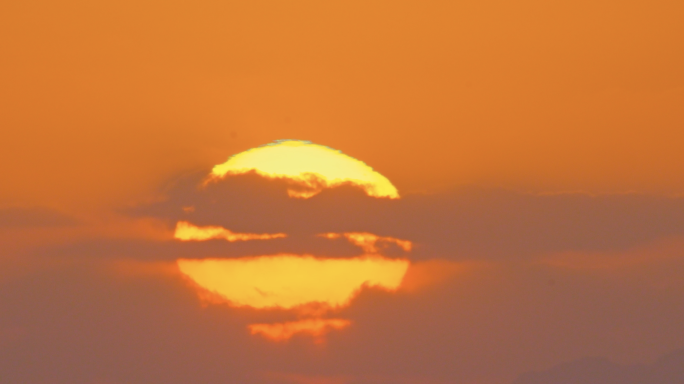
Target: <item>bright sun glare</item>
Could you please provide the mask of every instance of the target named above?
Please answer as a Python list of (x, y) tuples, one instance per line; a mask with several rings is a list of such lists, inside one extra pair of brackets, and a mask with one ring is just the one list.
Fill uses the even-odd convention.
[(375, 197), (399, 198), (398, 191), (388, 179), (363, 162), (347, 155), (338, 150), (306, 141), (294, 140), (281, 140), (270, 144), (248, 150), (230, 157), (225, 163), (217, 165), (213, 168), (209, 180), (219, 179), (229, 175), (243, 174), (253, 171), (262, 176), (272, 178), (287, 178), (305, 187), (306, 191), (292, 189), (287, 192), (293, 197), (308, 198), (320, 192), (322, 188), (339, 186), (346, 183), (350, 183), (363, 188), (368, 195)]
[(330, 308), (345, 307), (364, 285), (381, 288), (391, 291), (398, 289), (409, 266), (409, 261), (404, 259), (391, 259), (380, 256), (367, 256), (351, 258), (316, 258), (312, 256), (290, 255), (278, 255), (231, 259), (179, 259), (177, 263), (180, 271), (202, 287), (220, 296), (233, 305), (238, 306), (246, 306), (259, 309), (268, 308), (291, 309), (309, 304), (321, 304)]

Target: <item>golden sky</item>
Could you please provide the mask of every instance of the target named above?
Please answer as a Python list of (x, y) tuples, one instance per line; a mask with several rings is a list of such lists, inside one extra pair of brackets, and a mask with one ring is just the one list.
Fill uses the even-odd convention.
[(664, 377), (684, 378), (684, 177), (684, 2), (671, 0), (465, 1), (83, 1), (39, 2), (0, 3), (0, 383), (51, 384), (531, 384), (565, 382), (613, 384), (665, 383)]

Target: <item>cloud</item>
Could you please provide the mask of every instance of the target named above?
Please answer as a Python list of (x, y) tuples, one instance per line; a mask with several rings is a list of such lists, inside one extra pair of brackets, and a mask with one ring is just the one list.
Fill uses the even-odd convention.
[(620, 365), (603, 358), (586, 358), (559, 365), (546, 371), (525, 373), (515, 380), (512, 384), (572, 384), (576, 383), (589, 384), (678, 384), (684, 382), (684, 348), (664, 356), (651, 365)]
[[(32, 264), (20, 271), (1, 259), (0, 289), (11, 294), (0, 295), (0, 329), (22, 329), (22, 338), (3, 337), (0, 352), (0, 371), (13, 382), (37, 383), (108, 382), (180, 384), (190, 382), (219, 383), (228, 379), (245, 384), (270, 384), (288, 381), (263, 376), (265, 372), (288, 372), (303, 378), (343, 378), (350, 383), (396, 383), (402, 378), (417, 378), (412, 382), (508, 384), (522, 372), (538, 370), (585, 356), (605, 356), (618, 362), (643, 361), (684, 345), (681, 275), (684, 271), (683, 243), (666, 239), (682, 235), (682, 199), (637, 195), (532, 195), (500, 190), (464, 189), (434, 195), (407, 195), (398, 200), (376, 199), (349, 185), (327, 190), (306, 200), (287, 197), (287, 181), (267, 180), (252, 174), (233, 177), (202, 188), (200, 174), (178, 181), (165, 191), (165, 200), (128, 207), (127, 215), (164, 224), (167, 237), (99, 237), (86, 233), (78, 241), (44, 244), (12, 262)], [(278, 308), (266, 310), (222, 304), (204, 306), (192, 282), (181, 274), (174, 262), (178, 259), (234, 258), (290, 253), (349, 259), (365, 252), (345, 237), (325, 238), (319, 234), (371, 233), (378, 236), (412, 241), (409, 253), (391, 240), (374, 247), (386, 258), (405, 258), (412, 261), (401, 287), (394, 292), (376, 288), (361, 289), (351, 305), (328, 312), (329, 318), (350, 320), (351, 326), (327, 334), (325, 346), (318, 345), (309, 337), (293, 337), (286, 343), (273, 343), (259, 335), (250, 335), (249, 324), (292, 324), (307, 318)], [(179, 220), (199, 226), (217, 226), (236, 233), (285, 233), (287, 238), (231, 242), (220, 239), (182, 242), (171, 237)]]
[(413, 246), (411, 242), (407, 240), (403, 240), (390, 237), (381, 237), (371, 233), (350, 232), (341, 234), (331, 233), (319, 234), (318, 236), (330, 239), (335, 239), (343, 237), (353, 244), (359, 247), (368, 254), (372, 254), (379, 253), (380, 249), (385, 249), (393, 245), (397, 246), (406, 252), (410, 252)]
[(242, 233), (235, 233), (222, 227), (212, 226), (198, 227), (183, 221), (178, 221), (174, 234), (174, 238), (183, 241), (204, 241), (214, 239), (223, 239), (230, 242), (256, 240), (264, 240), (287, 237), (287, 234), (264, 234)]
[(675, 260), (684, 258), (684, 238), (680, 237), (674, 238), (665, 238), (646, 245), (641, 245), (625, 251), (615, 251), (603, 252), (593, 251), (585, 252), (573, 251), (556, 253), (543, 257), (540, 261), (541, 263), (561, 268), (565, 268), (581, 270), (613, 270), (642, 268), (669, 260)]
[(297, 334), (309, 334), (316, 338), (317, 342), (324, 342), (323, 337), (333, 329), (342, 329), (347, 327), (352, 323), (348, 320), (344, 319), (332, 319), (310, 318), (291, 322), (268, 324), (250, 324), (249, 329), (252, 335), (259, 334), (266, 338), (276, 341), (285, 341)]
[(311, 254), (329, 257), (341, 257), (358, 256), (360, 252), (359, 248), (344, 240), (333, 240), (312, 236), (303, 236), (299, 235), (262, 241), (239, 242), (231, 243), (221, 239), (217, 239), (198, 242), (190, 241), (118, 238), (83, 238), (64, 244), (36, 245), (29, 253), (46, 257), (91, 257), (113, 259), (127, 258), (141, 260), (175, 260), (179, 258), (234, 257), (268, 255), (284, 253), (291, 254)]
[[(544, 254), (568, 251), (620, 251), (667, 237), (684, 235), (684, 198), (633, 194), (605, 195), (594, 196), (578, 193), (547, 195), (528, 194), (502, 190), (466, 188), (435, 194), (409, 194), (398, 200), (376, 199), (349, 185), (325, 191), (306, 200), (289, 198), (286, 192), (289, 183), (283, 180), (267, 180), (254, 174), (235, 176), (201, 188), (202, 178), (207, 174), (203, 172), (176, 181), (164, 193), (165, 201), (133, 207), (128, 212), (133, 215), (154, 217), (168, 221), (172, 225), (179, 221), (189, 221), (196, 225), (220, 226), (238, 232), (265, 233), (285, 233), (289, 236), (314, 236), (321, 233), (365, 232), (408, 240), (416, 245), (411, 258), (487, 259), (493, 260), (531, 258)], [(192, 205), (193, 211), (183, 210)]]
[[(249, 324), (282, 324), (298, 320), (280, 310), (264, 311), (220, 305), (203, 305), (189, 282), (168, 262), (127, 261), (115, 257), (103, 258), (94, 253), (79, 258), (34, 256), (39, 260), (30, 271), (17, 272), (16, 267), (1, 261), (0, 296), (0, 329), (22, 329), (22, 338), (3, 338), (0, 342), (0, 368), (6, 381), (33, 384), (107, 381), (134, 384), (224, 383), (229, 380), (247, 384), (271, 384), (284, 382), (261, 375), (265, 372), (288, 372), (310, 378), (348, 378), (348, 383), (481, 383), (508, 384), (523, 371), (537, 370), (584, 356), (606, 356), (616, 361), (648, 361), (655, 356), (684, 345), (684, 313), (682, 307), (684, 259), (657, 258), (657, 265), (639, 266), (639, 275), (623, 269), (607, 273), (524, 262), (465, 266), (439, 285), (391, 293), (376, 288), (361, 291), (350, 306), (331, 313), (331, 317), (351, 320), (350, 327), (327, 334), (325, 346), (315, 344), (310, 337), (293, 337), (289, 342), (275, 344), (261, 337), (250, 335)], [(428, 264), (416, 279), (446, 270), (442, 261)]]

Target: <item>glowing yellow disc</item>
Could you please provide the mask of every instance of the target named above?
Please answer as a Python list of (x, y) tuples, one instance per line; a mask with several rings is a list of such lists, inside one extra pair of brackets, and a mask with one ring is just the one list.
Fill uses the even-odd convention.
[(347, 155), (338, 150), (306, 141), (292, 140), (283, 140), (248, 150), (230, 157), (227, 162), (214, 167), (211, 174), (211, 178), (222, 178), (228, 175), (242, 174), (253, 171), (264, 177), (275, 178), (287, 178), (307, 187), (307, 192), (289, 190), (290, 196), (307, 198), (320, 192), (323, 187), (333, 187), (348, 183), (356, 185), (364, 189), (369, 196), (378, 197), (399, 198), (398, 191), (388, 179), (363, 162)]
[(177, 264), (181, 272), (202, 287), (219, 295), (236, 306), (247, 306), (255, 308), (277, 308), (289, 309), (312, 303), (321, 303), (333, 308), (346, 306), (363, 286), (372, 286), (394, 291), (398, 289), (409, 266), (409, 261), (405, 259), (391, 259), (376, 255), (351, 258), (316, 258), (304, 255), (276, 255), (231, 259), (178, 259)]

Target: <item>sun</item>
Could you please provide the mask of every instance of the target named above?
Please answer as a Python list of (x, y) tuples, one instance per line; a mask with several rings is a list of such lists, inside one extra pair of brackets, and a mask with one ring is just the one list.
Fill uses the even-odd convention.
[(363, 162), (329, 147), (299, 140), (280, 140), (269, 144), (248, 150), (232, 156), (224, 163), (217, 165), (213, 168), (208, 181), (221, 179), (228, 176), (254, 172), (264, 177), (273, 178), (286, 178), (305, 188), (303, 192), (301, 189), (291, 189), (287, 192), (293, 197), (308, 198), (318, 193), (324, 188), (329, 188), (348, 183), (362, 188), (368, 196), (395, 199), (400, 197), (394, 185), (385, 177)]
[(352, 258), (322, 258), (309, 255), (282, 255), (249, 257), (230, 259), (177, 259), (179, 270), (203, 288), (218, 295), (233, 305), (240, 307), (244, 306), (259, 309), (271, 308), (292, 309), (314, 303), (329, 308), (346, 307), (362, 287), (376, 287), (389, 291), (394, 291), (398, 289), (410, 264), (407, 259), (391, 259), (376, 255), (368, 255)]
[[(408, 258), (385, 257), (382, 252), (389, 246), (397, 246), (409, 254), (413, 245), (411, 241), (361, 231), (340, 233), (324, 233), (317, 235), (331, 240), (343, 238), (360, 248), (361, 254), (355, 257), (335, 258), (316, 255), (280, 253), (231, 258), (176, 259), (178, 270), (196, 290), (203, 303), (221, 304), (267, 311), (291, 311), (299, 319), (280, 323), (260, 323), (248, 325), (250, 333), (275, 341), (285, 341), (297, 334), (309, 334), (320, 343), (328, 332), (349, 327), (351, 320), (323, 316), (349, 306), (351, 302), (363, 289), (371, 287), (389, 292), (398, 292), (411, 264)], [(319, 193), (324, 189), (349, 184), (361, 188), (369, 196), (377, 198), (399, 199), (398, 191), (387, 178), (363, 162), (329, 147), (299, 140), (282, 140), (233, 155), (224, 163), (213, 168), (204, 185), (232, 176), (253, 172), (265, 178), (287, 180), (289, 196), (306, 199)], [(174, 240), (198, 242), (221, 239), (229, 243), (252, 241), (271, 241), (288, 237), (288, 233), (249, 233), (235, 232), (217, 225), (199, 226), (187, 221), (177, 221), (174, 235)]]

